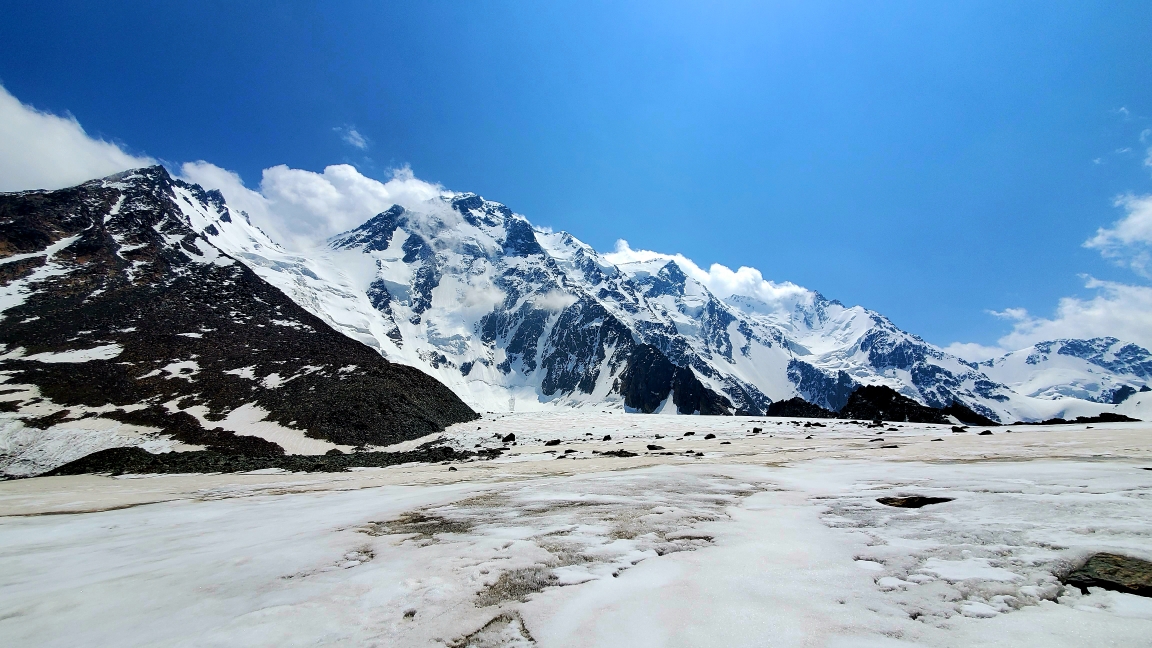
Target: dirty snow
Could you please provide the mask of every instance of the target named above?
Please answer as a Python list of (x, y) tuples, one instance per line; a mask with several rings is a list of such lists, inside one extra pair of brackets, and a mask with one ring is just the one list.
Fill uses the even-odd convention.
[[(1152, 600), (1094, 589), (1087, 595), (1061, 585), (1057, 576), (1092, 552), (1105, 550), (1152, 558), (1152, 456), (1145, 424), (1124, 424), (953, 434), (947, 426), (906, 425), (891, 433), (900, 448), (880, 450), (866, 440), (877, 431), (840, 422), (805, 428), (801, 420), (570, 414), (489, 417), (453, 427), (444, 435), (454, 444), (489, 445), (515, 433), (503, 459), (439, 465), (416, 464), (335, 474), (176, 475), (130, 478), (88, 476), (0, 482), (0, 634), (14, 645), (64, 645), (663, 646), (1147, 646), (1152, 635)], [(915, 495), (953, 499), (913, 510), (883, 506), (877, 497)], [(604, 457), (603, 451), (637, 451), (637, 458)], [(655, 439), (666, 451), (646, 451)]]

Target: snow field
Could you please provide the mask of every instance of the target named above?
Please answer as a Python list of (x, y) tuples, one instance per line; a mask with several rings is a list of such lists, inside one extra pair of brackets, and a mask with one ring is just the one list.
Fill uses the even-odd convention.
[[(1146, 645), (1152, 633), (1152, 600), (1097, 589), (1085, 596), (1058, 583), (1058, 574), (1091, 552), (1109, 550), (1152, 559), (1152, 457), (1140, 450), (1147, 428), (1042, 430), (978, 437), (972, 431), (933, 442), (939, 426), (906, 426), (910, 459), (877, 454), (848, 427), (806, 428), (767, 418), (762, 435), (747, 438), (746, 422), (726, 418), (595, 415), (524, 415), (487, 418), (447, 431), (454, 444), (515, 432), (519, 441), (506, 459), (441, 465), (411, 465), (327, 475), (278, 473), (115, 478), (89, 476), (0, 482), (0, 633), (16, 645), (209, 645), (742, 646), (1023, 646)], [(612, 449), (640, 445), (657, 433), (699, 446), (707, 432), (746, 446), (729, 454), (711, 450), (702, 458), (655, 454), (630, 458), (595, 457), (584, 431), (622, 436), (625, 444), (596, 442)], [(952, 498), (917, 510), (885, 507), (876, 498), (908, 495)], [(971, 455), (968, 445), (1000, 443), (995, 461)], [(587, 458), (560, 461), (543, 451), (576, 448)], [(533, 436), (565, 439), (560, 446), (537, 446)], [(73, 515), (36, 515), (71, 510), (100, 511)], [(806, 449), (785, 454), (787, 442)]]

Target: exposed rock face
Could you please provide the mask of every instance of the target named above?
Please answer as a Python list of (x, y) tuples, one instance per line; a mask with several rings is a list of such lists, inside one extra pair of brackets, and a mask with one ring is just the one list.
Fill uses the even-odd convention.
[(627, 368), (621, 373), (616, 389), (623, 395), (626, 406), (645, 412), (652, 412), (666, 405), (669, 398), (679, 414), (731, 414), (731, 404), (728, 399), (705, 388), (690, 369), (675, 366), (653, 346), (640, 344), (630, 356)]
[(808, 402), (798, 396), (789, 399), (772, 403), (767, 410), (767, 415), (775, 417), (818, 418), (838, 418), (837, 413)]
[(25, 393), (7, 398), (8, 411), (53, 412), (61, 421), (104, 412), (109, 417), (163, 430), (187, 443), (264, 456), (284, 453), (274, 443), (201, 427), (195, 417), (177, 412), (191, 409), (214, 421), (247, 404), (267, 412), (267, 419), (312, 438), (350, 445), (390, 443), (419, 437), (477, 416), (455, 394), (414, 367), (390, 363), (375, 351), (339, 333), (210, 242), (244, 216), (232, 214), (220, 194), (173, 179), (161, 166), (124, 173), (64, 190), (0, 194), (0, 289), (4, 296), (0, 338), (4, 353), (0, 373)]
[(888, 387), (882, 386), (863, 386), (853, 392), (846, 405), (838, 412), (841, 418), (942, 424), (950, 422), (942, 410), (924, 406)]

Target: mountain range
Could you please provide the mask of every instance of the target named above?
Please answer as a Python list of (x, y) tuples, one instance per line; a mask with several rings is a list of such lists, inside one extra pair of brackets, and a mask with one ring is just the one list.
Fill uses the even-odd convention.
[[(336, 329), (378, 350), (384, 356), (419, 368), (440, 380), (478, 411), (511, 411), (552, 407), (616, 407), (645, 412), (764, 415), (770, 403), (796, 397), (836, 412), (860, 385), (885, 385), (927, 406), (942, 408), (957, 401), (986, 417), (1003, 422), (1095, 413), (1152, 383), (1152, 353), (1110, 338), (1052, 341), (981, 364), (951, 355), (898, 327), (878, 312), (825, 298), (820, 293), (794, 286), (771, 284), (771, 294), (717, 296), (671, 256), (616, 264), (570, 234), (539, 229), (504, 205), (470, 194), (446, 193), (415, 208), (395, 206), (303, 254), (286, 251), (241, 217), (219, 226), (221, 214), (203, 206), (198, 219), (220, 231), (211, 240)], [(1020, 353), (1033, 359), (1017, 368)]]
[[(754, 294), (716, 295), (677, 258), (657, 255), (616, 263), (568, 233), (539, 229), (504, 205), (473, 194), (446, 192), (417, 206), (395, 206), (305, 252), (285, 249), (215, 192), (170, 176), (164, 168), (151, 166), (61, 190), (0, 194), (0, 405), (23, 418), (7, 424), (0, 450), (8, 474), (31, 473), (108, 444), (99, 440), (138, 433), (140, 447), (237, 449), (310, 454), (411, 440), (487, 412), (573, 407), (653, 413), (766, 415), (771, 404), (798, 398), (827, 410), (840, 411), (860, 386), (883, 386), (931, 408), (961, 407), (991, 421), (1036, 420), (1129, 411), (1152, 382), (1152, 355), (1141, 347), (1110, 338), (1049, 341), (978, 364), (948, 354), (869, 309), (843, 304), (801, 287), (768, 283)], [(267, 429), (252, 437), (253, 424)]]

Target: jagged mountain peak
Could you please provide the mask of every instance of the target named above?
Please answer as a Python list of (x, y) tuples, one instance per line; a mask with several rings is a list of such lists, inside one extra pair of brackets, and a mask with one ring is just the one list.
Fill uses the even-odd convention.
[[(470, 193), (445, 193), (424, 203), (392, 207), (329, 240), (328, 246), (303, 257), (283, 250), (243, 219), (203, 221), (198, 231), (328, 324), (393, 361), (415, 366), (439, 379), (477, 409), (495, 410), (586, 405), (682, 412), (688, 403), (708, 403), (699, 411), (763, 413), (770, 403), (799, 396), (826, 409), (839, 409), (860, 385), (885, 385), (921, 403), (941, 408), (957, 401), (984, 416), (1006, 420), (1059, 416), (1066, 405), (1022, 395), (984, 368), (949, 355), (865, 307), (850, 306), (794, 284), (763, 282), (731, 294), (714, 294), (711, 279), (681, 257), (643, 254), (618, 264), (569, 233), (539, 229), (505, 205)], [(1110, 359), (1125, 346), (1093, 340), (1086, 348)], [(184, 188), (191, 201), (207, 205), (216, 199)], [(651, 404), (667, 388), (657, 408)]]

